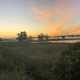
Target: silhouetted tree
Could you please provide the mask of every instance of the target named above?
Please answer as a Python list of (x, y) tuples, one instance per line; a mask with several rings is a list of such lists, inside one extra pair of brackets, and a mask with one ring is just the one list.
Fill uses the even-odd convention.
[(34, 37), (30, 36), (28, 37), (29, 41), (32, 41), (34, 39), (32, 38)]
[(27, 39), (27, 35), (25, 31), (23, 32), (18, 33), (17, 38), (17, 40), (22, 41), (26, 41)]
[(44, 36), (46, 41), (47, 40), (49, 39), (49, 36), (47, 35)]
[(40, 40), (40, 41), (44, 40), (44, 34), (42, 33), (38, 35), (38, 40)]
[(43, 41), (44, 40), (48, 40), (49, 38), (49, 36), (42, 33), (38, 35), (38, 40)]

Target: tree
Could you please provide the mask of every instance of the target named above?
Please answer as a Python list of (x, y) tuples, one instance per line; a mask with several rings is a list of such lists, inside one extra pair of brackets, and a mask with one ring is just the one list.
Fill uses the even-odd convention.
[(28, 37), (29, 41), (32, 41), (34, 39), (32, 38), (34, 37), (30, 36)]
[(44, 34), (42, 33), (38, 35), (38, 40), (40, 40), (40, 41), (44, 40)]
[(45, 37), (45, 40), (49, 40), (49, 36), (47, 35), (43, 36)]
[(25, 31), (23, 32), (21, 32), (17, 34), (17, 40), (20, 41), (26, 41), (27, 39), (27, 35)]
[(48, 40), (49, 38), (49, 36), (42, 33), (38, 35), (38, 40), (43, 41), (44, 40)]

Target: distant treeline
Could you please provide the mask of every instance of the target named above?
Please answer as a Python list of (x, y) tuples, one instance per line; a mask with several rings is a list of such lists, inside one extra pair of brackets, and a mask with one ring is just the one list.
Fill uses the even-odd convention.
[(19, 41), (30, 41), (34, 40), (43, 41), (48, 41), (61, 40), (80, 40), (80, 35), (68, 35), (54, 36), (50, 36), (42, 33), (38, 35), (36, 36), (38, 37), (28, 36), (26, 32), (22, 32), (18, 33), (16, 40), (17, 39)]
[(6, 40), (7, 41), (12, 40), (25, 41), (49, 41), (62, 40), (80, 40), (80, 35), (67, 35), (53, 36), (49, 36), (51, 35), (41, 33), (35, 37), (31, 36), (28, 36), (26, 32), (24, 30), (23, 32), (19, 32), (17, 35), (16, 39), (6, 39), (0, 38), (0, 41)]

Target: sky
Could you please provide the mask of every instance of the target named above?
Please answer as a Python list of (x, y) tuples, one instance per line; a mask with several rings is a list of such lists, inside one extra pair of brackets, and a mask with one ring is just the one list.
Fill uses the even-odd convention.
[(33, 35), (33, 36), (37, 35), (41, 33), (47, 34), (52, 36), (53, 35), (57, 35), (74, 34), (80, 34), (80, 0), (0, 0), (0, 37), (4, 37), (9, 38), (16, 37), (16, 34), (21, 31), (25, 31), (29, 34), (27, 35)]

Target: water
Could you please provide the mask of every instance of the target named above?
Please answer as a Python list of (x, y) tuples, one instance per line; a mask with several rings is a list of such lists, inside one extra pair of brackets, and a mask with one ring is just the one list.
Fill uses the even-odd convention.
[(58, 41), (49, 41), (52, 43), (75, 43), (80, 42), (80, 40), (62, 40)]

